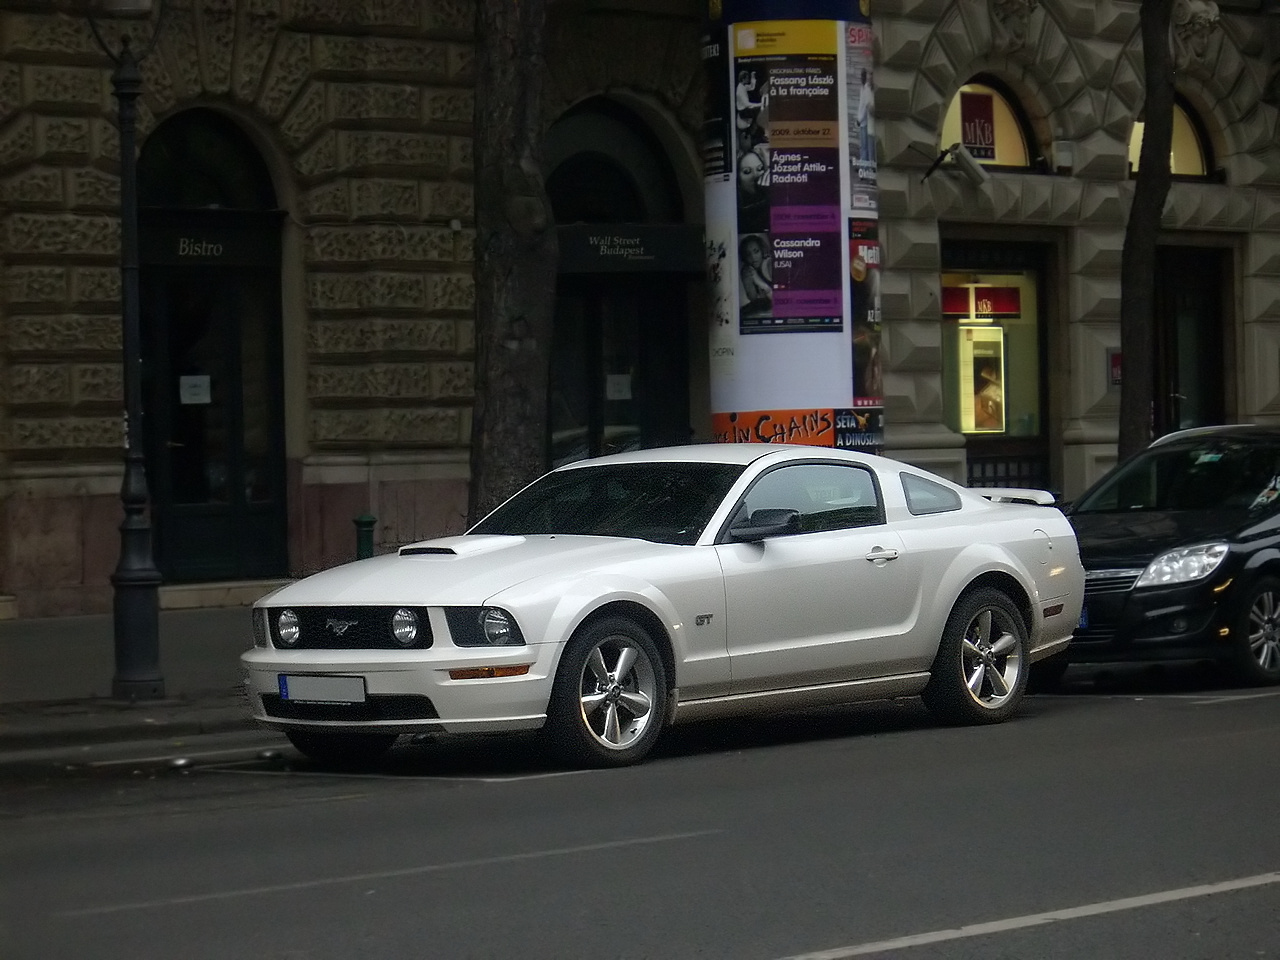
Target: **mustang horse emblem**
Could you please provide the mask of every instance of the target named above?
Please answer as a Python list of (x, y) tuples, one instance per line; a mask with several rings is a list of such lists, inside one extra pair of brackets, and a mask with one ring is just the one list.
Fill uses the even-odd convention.
[(348, 621), (332, 619), (326, 620), (326, 628), (332, 631), (338, 637), (342, 637), (349, 628), (356, 625), (358, 621)]

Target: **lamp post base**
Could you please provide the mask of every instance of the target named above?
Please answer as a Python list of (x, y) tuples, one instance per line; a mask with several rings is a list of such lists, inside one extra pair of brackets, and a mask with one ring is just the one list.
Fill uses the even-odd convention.
[(155, 574), (149, 576), (145, 573), (118, 574), (112, 578), (115, 587), (114, 622), (116, 669), (112, 682), (112, 698), (130, 701), (163, 699), (165, 694), (164, 681), (159, 669), (158, 589), (160, 578)]

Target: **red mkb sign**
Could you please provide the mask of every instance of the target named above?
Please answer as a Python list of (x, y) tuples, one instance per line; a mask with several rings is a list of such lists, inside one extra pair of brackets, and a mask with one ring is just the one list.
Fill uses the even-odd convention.
[(977, 160), (984, 161), (996, 161), (993, 96), (989, 93), (960, 92), (960, 104), (962, 135), (962, 143)]

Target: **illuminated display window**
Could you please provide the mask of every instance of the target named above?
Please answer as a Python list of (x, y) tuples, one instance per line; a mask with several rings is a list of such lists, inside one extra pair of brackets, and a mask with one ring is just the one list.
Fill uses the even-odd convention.
[[(1208, 138), (1200, 121), (1179, 98), (1174, 107), (1173, 130), (1170, 157), (1171, 171), (1174, 176), (1196, 178), (1206, 178), (1212, 175), (1213, 167), (1208, 146)], [(1142, 121), (1135, 121), (1130, 138), (1128, 155), (1131, 175), (1138, 171), (1145, 126)]]
[(995, 167), (1028, 168), (1035, 166), (1029, 144), (1029, 129), (1014, 101), (992, 82), (983, 82), (981, 78), (976, 78), (960, 88), (950, 105), (944, 119), (940, 146), (944, 149), (956, 143), (962, 143), (979, 163)]
[(1039, 332), (1035, 273), (1009, 274), (946, 273), (942, 275), (943, 338), (944, 362), (943, 379), (946, 419), (951, 428), (966, 435), (1039, 436), (1041, 429), (1041, 380)]

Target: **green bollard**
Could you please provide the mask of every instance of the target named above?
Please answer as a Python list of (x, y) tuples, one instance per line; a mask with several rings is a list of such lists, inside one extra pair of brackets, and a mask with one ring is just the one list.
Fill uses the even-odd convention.
[(371, 558), (374, 554), (374, 530), (376, 523), (376, 519), (373, 515), (366, 513), (353, 519), (356, 527), (356, 560)]

